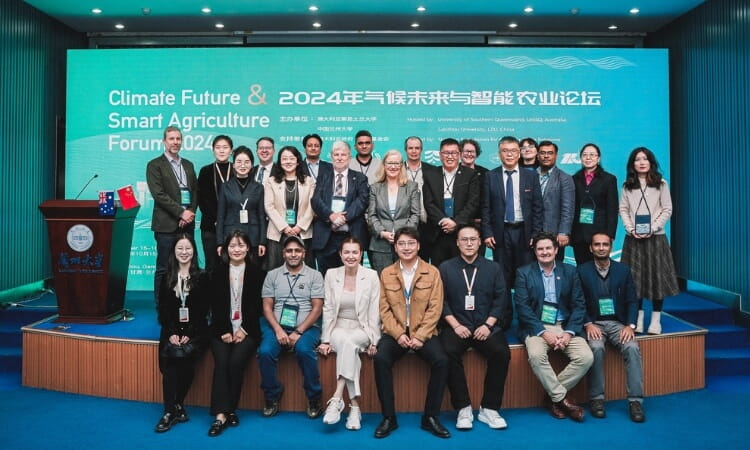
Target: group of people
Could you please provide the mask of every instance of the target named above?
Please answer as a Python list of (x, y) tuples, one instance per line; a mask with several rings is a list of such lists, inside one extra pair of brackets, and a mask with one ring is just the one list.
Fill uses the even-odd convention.
[[(584, 412), (567, 394), (587, 372), (592, 416), (604, 418), (604, 342), (619, 348), (625, 359), (630, 418), (644, 422), (642, 364), (635, 333), (644, 331), (643, 297), (654, 302), (648, 333), (659, 334), (662, 299), (677, 293), (676, 275), (664, 228), (671, 214), (670, 194), (652, 151), (640, 146), (631, 152), (619, 203), (616, 178), (601, 168), (599, 147), (587, 143), (581, 150), (582, 169), (571, 177), (556, 167), (558, 148), (554, 142), (503, 136), (498, 145), (501, 166), (490, 171), (475, 163), (482, 149), (476, 140), (443, 139), (439, 151), (441, 167), (421, 161), (422, 141), (417, 136), (405, 139), (404, 152), (389, 150), (381, 160), (373, 157), (373, 136), (364, 129), (355, 135), (356, 157), (344, 140), (332, 143), (330, 163), (320, 158), (324, 140), (314, 133), (303, 138), (305, 160), (295, 146), (283, 146), (274, 162), (274, 139), (265, 136), (256, 141), (258, 164), (248, 147), (234, 147), (229, 136), (218, 136), (213, 143), (215, 161), (196, 173), (192, 164), (179, 156), (182, 134), (171, 126), (164, 131), (165, 153), (148, 163), (147, 179), (154, 202), (152, 225), (157, 245), (155, 291), (161, 331), (159, 361), (163, 376), (164, 412), (155, 429), (160, 433), (189, 417), (183, 405), (201, 349), (211, 348), (215, 363), (211, 400), (211, 437), (240, 422), (236, 411), (247, 361), (257, 353), (265, 401), (263, 417), (275, 416), (285, 388), (276, 374), (280, 352), (293, 350), (303, 375), (308, 417), (337, 424), (345, 408), (344, 388), (351, 402), (345, 428), (360, 430), (360, 352), (372, 357), (383, 417), (374, 436), (383, 439), (397, 428), (392, 369), (399, 358), (411, 350), (431, 366), (421, 427), (439, 437), (451, 436), (438, 417), (446, 385), (457, 414), (456, 429), (471, 429), (475, 420), (461, 356), (471, 346), (488, 360), (478, 420), (497, 430), (508, 426), (499, 412), (511, 355), (504, 333), (517, 315), (519, 339), (525, 344), (531, 368), (548, 394), (548, 408), (553, 417), (583, 420)], [(336, 390), (324, 406), (317, 357), (336, 353)], [(207, 270), (198, 270), (193, 232), (197, 208), (202, 209), (201, 237)], [(620, 214), (626, 233), (621, 264), (609, 258)], [(563, 351), (570, 362), (556, 375), (547, 358), (550, 351)], [(562, 262), (565, 246), (572, 245), (577, 267)], [(492, 249), (493, 260), (484, 258), (486, 248)], [(365, 253), (372, 268), (362, 266)]]

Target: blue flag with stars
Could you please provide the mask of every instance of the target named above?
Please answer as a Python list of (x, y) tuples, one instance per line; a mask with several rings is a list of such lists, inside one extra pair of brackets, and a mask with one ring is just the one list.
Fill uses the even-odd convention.
[(99, 191), (99, 216), (113, 216), (115, 213), (114, 195), (114, 191)]

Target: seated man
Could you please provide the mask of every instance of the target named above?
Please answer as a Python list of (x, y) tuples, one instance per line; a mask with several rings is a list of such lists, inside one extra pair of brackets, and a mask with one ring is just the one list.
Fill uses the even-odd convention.
[[(517, 272), (514, 299), (518, 316), (520, 340), (525, 343), (531, 368), (551, 399), (550, 411), (554, 418), (562, 419), (568, 416), (576, 421), (583, 421), (585, 411), (568, 398), (568, 393), (586, 373), (593, 361), (592, 351), (581, 336), (585, 313), (585, 304), (579, 278), (575, 267), (564, 263), (556, 262), (558, 247), (557, 235), (543, 232), (533, 236), (532, 247), (537, 261), (519, 268)], [(570, 361), (559, 374), (555, 374), (547, 356), (550, 350), (564, 352)]]
[(320, 273), (304, 264), (305, 252), (303, 241), (298, 236), (288, 236), (284, 242), (283, 249), (284, 264), (268, 273), (263, 284), (262, 292), (264, 317), (259, 320), (262, 336), (258, 352), (259, 367), (262, 379), (261, 384), (265, 398), (264, 417), (271, 417), (277, 414), (283, 387), (277, 376), (278, 358), (283, 348), (294, 350), (304, 378), (304, 389), (308, 399), (307, 416), (312, 419), (317, 418), (322, 412), (321, 398), (322, 394), (316, 350), (321, 333), (319, 319), (321, 317), (324, 293), (324, 282)]
[[(376, 438), (384, 438), (398, 427), (395, 411), (392, 368), (396, 361), (411, 350), (430, 364), (431, 372), (421, 427), (439, 437), (448, 438), (451, 433), (438, 421), (449, 365), (449, 360), (436, 336), (443, 305), (443, 288), (438, 269), (418, 257), (419, 247), (419, 234), (415, 228), (406, 227), (396, 231), (394, 239), (398, 261), (384, 269), (381, 275), (380, 310), (383, 332), (374, 360), (375, 379), (383, 417), (374, 434)], [(414, 380), (415, 385), (421, 381)]]
[(487, 366), (484, 381), (484, 390), (477, 419), (494, 429), (508, 428), (506, 422), (497, 411), (501, 407), (510, 358), (510, 350), (501, 327), (507, 296), (503, 273), (500, 265), (479, 255), (481, 239), (478, 227), (473, 224), (467, 224), (459, 227), (456, 240), (460, 255), (444, 262), (439, 268), (444, 288), (443, 319), (448, 326), (443, 328), (440, 335), (443, 346), (450, 359), (448, 382), (452, 405), (458, 412), (456, 429), (472, 429), (473, 413), (462, 358), (468, 348), (473, 347), (486, 358)]
[(643, 396), (643, 376), (641, 352), (635, 337), (636, 320), (638, 309), (638, 301), (635, 287), (629, 266), (609, 259), (613, 240), (604, 232), (593, 234), (590, 247), (594, 259), (577, 267), (586, 301), (585, 329), (588, 341), (594, 356), (594, 361), (589, 374), (589, 394), (591, 415), (597, 418), (604, 418), (606, 414), (604, 406), (605, 388), (604, 362), (605, 358), (605, 343), (608, 342), (619, 350), (624, 359), (626, 374), (626, 390), (629, 402), (629, 415), (633, 422), (645, 422), (645, 415), (642, 408)]

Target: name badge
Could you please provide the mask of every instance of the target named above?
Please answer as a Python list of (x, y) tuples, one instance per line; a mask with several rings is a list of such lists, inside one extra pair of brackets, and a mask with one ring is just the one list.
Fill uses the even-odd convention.
[(287, 224), (290, 225), (295, 225), (297, 221), (296, 218), (296, 211), (293, 209), (288, 209), (286, 210), (285, 219)]
[(588, 208), (581, 208), (579, 218), (579, 223), (584, 224), (593, 224), (594, 222), (594, 209)]
[(191, 205), (191, 195), (190, 191), (186, 188), (181, 188), (180, 191), (180, 202), (181, 206), (186, 207)]
[(649, 213), (644, 215), (636, 215), (635, 218), (635, 231), (634, 229), (635, 234), (643, 235), (647, 235), (651, 233), (651, 216)]
[[(444, 203), (444, 212), (447, 217), (453, 217), (454, 215), (454, 199), (451, 197), (444, 197), (443, 201)], [(448, 195), (450, 194), (446, 194), (444, 195)]]
[(337, 196), (332, 198), (331, 205), (331, 209), (333, 213), (339, 213), (344, 211), (345, 209), (345, 197), (344, 197)]
[(239, 211), (239, 219), (241, 224), (247, 224), (249, 221), (248, 211), (244, 209), (243, 209)]
[(237, 310), (233, 312), (232, 316), (232, 320), (241, 320), (241, 311), (239, 310)]
[(189, 309), (186, 307), (181, 307), (178, 309), (179, 315), (179, 322), (189, 322)]
[(541, 318), (542, 322), (548, 324), (555, 324), (557, 321), (558, 308), (550, 304), (544, 304), (542, 309), (542, 313)]
[(465, 310), (467, 311), (471, 311), (475, 310), (475, 297), (472, 295), (466, 295), (465, 298)]
[(296, 327), (297, 323), (297, 318), (299, 310), (299, 306), (285, 303), (282, 308), (279, 323), (282, 327), (288, 329), (292, 329)]
[(614, 302), (612, 298), (599, 298), (599, 316), (611, 316), (615, 315)]

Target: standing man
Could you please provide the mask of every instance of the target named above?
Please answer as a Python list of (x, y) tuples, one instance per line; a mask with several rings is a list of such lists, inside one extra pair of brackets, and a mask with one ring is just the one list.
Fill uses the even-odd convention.
[(353, 170), (361, 173), (367, 177), (368, 181), (368, 185), (376, 182), (376, 175), (383, 162), (371, 156), (374, 148), (373, 138), (370, 132), (366, 130), (359, 130), (355, 136), (355, 147), (357, 154), (355, 158), (350, 161), (349, 168)]
[(442, 166), (432, 170), (424, 171), (424, 201), (427, 212), (427, 222), (425, 228), (425, 241), (431, 243), (431, 263), (437, 267), (444, 261), (458, 255), (458, 250), (455, 243), (457, 227), (464, 224), (473, 223), (475, 218), (478, 214), (480, 203), (480, 189), (474, 170), (459, 166), (459, 142), (452, 138), (446, 138), (440, 142), (440, 155)]
[[(518, 328), (519, 338), (525, 344), (530, 366), (551, 399), (550, 412), (553, 417), (562, 419), (567, 416), (579, 422), (584, 420), (584, 410), (568, 398), (568, 393), (587, 372), (593, 361), (593, 355), (585, 339), (581, 337), (586, 308), (579, 278), (574, 266), (555, 261), (558, 246), (556, 235), (543, 232), (534, 236), (532, 244), (537, 260), (518, 269), (514, 298), (519, 322)], [(548, 351), (561, 351), (568, 357), (569, 363), (559, 374), (555, 373), (548, 359)]]
[(369, 186), (366, 177), (361, 173), (350, 169), (351, 149), (345, 141), (335, 141), (332, 147), (333, 169), (331, 173), (320, 174), (311, 203), (312, 208), (316, 215), (313, 221), (313, 237), (312, 246), (320, 272), (324, 275), (329, 268), (338, 267), (342, 265), (338, 251), (344, 238), (351, 235), (358, 239), (364, 248), (369, 248), (369, 238), (365, 216), (369, 201)]
[(510, 350), (498, 320), (506, 311), (507, 295), (502, 270), (498, 264), (479, 255), (481, 240), (479, 229), (473, 223), (459, 227), (456, 241), (460, 255), (441, 264), (440, 271), (444, 289), (443, 319), (448, 326), (443, 328), (440, 335), (443, 346), (450, 359), (448, 383), (452, 406), (458, 411), (456, 428), (462, 430), (471, 429), (474, 418), (462, 358), (468, 348), (473, 347), (483, 355), (487, 362), (483, 394), (477, 419), (494, 429), (503, 429), (508, 426), (497, 410), (501, 407), (510, 358)]
[(161, 281), (167, 269), (167, 262), (174, 243), (178, 236), (183, 233), (194, 236), (195, 220), (195, 214), (198, 203), (198, 183), (193, 164), (179, 155), (182, 144), (182, 134), (179, 128), (170, 125), (164, 130), (163, 139), (165, 150), (164, 154), (150, 161), (147, 166), (146, 173), (147, 182), (154, 204), (151, 226), (156, 242), (157, 257), (154, 278), (154, 290), (155, 300), (158, 307), (158, 294)]
[(645, 414), (642, 407), (643, 397), (643, 376), (641, 352), (635, 337), (636, 320), (638, 309), (638, 299), (629, 266), (610, 259), (612, 240), (608, 234), (602, 232), (593, 234), (590, 250), (594, 259), (577, 267), (579, 273), (586, 303), (585, 329), (589, 344), (593, 352), (594, 361), (590, 371), (588, 381), (591, 415), (596, 418), (604, 418), (606, 414), (604, 406), (605, 390), (604, 364), (606, 351), (605, 342), (609, 343), (619, 350), (625, 362), (626, 380), (626, 388), (629, 404), (629, 415), (633, 422), (645, 422)]
[(318, 418), (322, 411), (321, 398), (322, 394), (316, 350), (321, 334), (320, 323), (324, 294), (324, 281), (320, 273), (304, 264), (305, 250), (303, 241), (297, 236), (288, 236), (284, 242), (283, 257), (285, 264), (269, 272), (262, 286), (263, 316), (260, 320), (262, 337), (258, 352), (258, 362), (262, 379), (261, 386), (264, 392), (265, 402), (263, 417), (270, 417), (277, 414), (284, 389), (277, 376), (278, 359), (282, 349), (289, 349), (294, 351), (303, 375), (305, 393), (308, 399), (307, 416), (312, 419)]
[(252, 168), (249, 176), (253, 180), (262, 185), (269, 177), (274, 164), (273, 159), (275, 151), (274, 144), (274, 140), (270, 137), (260, 137), (256, 143), (256, 151), (258, 158), (258, 165)]
[(419, 258), (419, 234), (415, 228), (406, 227), (396, 231), (394, 240), (398, 261), (384, 269), (381, 276), (380, 312), (383, 334), (378, 344), (374, 362), (375, 379), (383, 417), (374, 434), (375, 438), (384, 438), (398, 427), (395, 410), (392, 367), (398, 359), (411, 350), (430, 365), (430, 376), (421, 427), (438, 437), (449, 438), (451, 433), (439, 422), (440, 409), (449, 368), (449, 361), (437, 336), (437, 326), (443, 307), (443, 288), (438, 269)]
[(332, 164), (326, 161), (321, 160), (320, 157), (322, 149), (322, 138), (317, 134), (309, 134), (304, 137), (302, 141), (306, 156), (303, 167), (305, 174), (312, 177), (317, 184), (318, 177), (322, 174), (324, 175), (332, 172)]
[[(427, 213), (424, 204), (424, 191), (423, 187), (424, 179), (423, 174), (425, 170), (430, 170), (436, 167), (421, 160), (421, 156), (423, 151), (423, 144), (422, 139), (416, 136), (411, 136), (406, 138), (404, 148), (406, 155), (405, 165), (409, 179), (418, 185), (420, 193), (420, 221), (418, 229), (420, 233), (423, 237), (427, 234), (425, 228), (427, 220)], [(430, 258), (429, 251), (429, 245), (423, 241), (420, 244), (420, 257), (428, 262)]]
[(543, 230), (556, 234), (559, 247), (557, 261), (564, 261), (565, 246), (569, 244), (575, 206), (575, 186), (571, 176), (556, 167), (556, 161), (558, 153), (558, 145), (545, 139), (539, 144), (538, 155), (538, 169), (543, 205)]
[[(534, 260), (529, 248), (532, 236), (542, 230), (543, 209), (540, 185), (536, 171), (528, 170), (520, 170), (518, 162), (520, 157), (519, 141), (515, 137), (507, 136), (499, 140), (499, 155), (503, 165), (488, 172), (485, 177), (482, 192), (481, 225), (485, 245), (493, 251), (493, 259), (504, 268), (506, 285), (509, 290), (515, 286), (515, 276), (517, 268)], [(508, 329), (512, 320), (512, 306), (509, 302), (502, 328)]]

